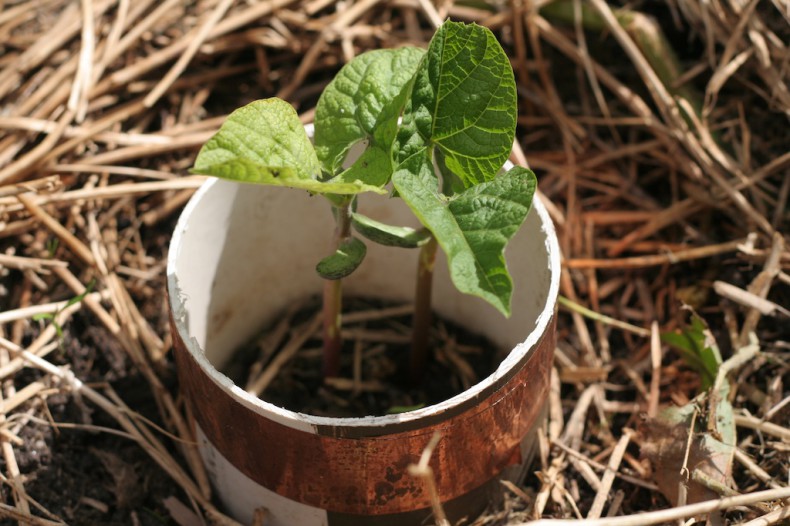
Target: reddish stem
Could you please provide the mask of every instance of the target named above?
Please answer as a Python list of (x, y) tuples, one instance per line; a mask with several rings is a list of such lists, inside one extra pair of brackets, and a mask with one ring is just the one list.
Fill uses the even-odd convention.
[(410, 358), (410, 379), (415, 384), (419, 384), (422, 380), (428, 353), (430, 330), (432, 323), (431, 299), (433, 276), (433, 270), (435, 262), (437, 247), (436, 239), (432, 236), (428, 242), (422, 246), (419, 257), (412, 334), (412, 342)]
[(340, 359), (342, 346), (341, 325), (342, 285), (341, 280), (325, 280), (323, 292), (323, 372), (324, 378), (340, 376)]
[[(342, 321), (341, 313), (342, 307), (342, 280), (325, 280), (323, 292), (323, 364), (322, 371), (325, 378), (340, 376), (341, 352), (343, 344), (341, 335)], [(351, 221), (351, 200), (335, 207), (336, 226), (333, 241), (333, 250), (337, 249), (343, 241), (350, 235)]]

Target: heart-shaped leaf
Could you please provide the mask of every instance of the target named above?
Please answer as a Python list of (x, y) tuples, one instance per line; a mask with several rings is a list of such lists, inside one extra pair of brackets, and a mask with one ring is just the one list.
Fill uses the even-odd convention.
[(365, 191), (384, 192), (380, 188), (357, 181), (323, 182), (318, 179), (321, 169), (314, 149), (293, 107), (280, 99), (273, 98), (253, 102), (231, 113), (215, 135), (202, 147), (195, 161), (192, 172), (245, 182), (299, 188), (315, 193), (354, 194)]
[(507, 270), (503, 252), (507, 243), (521, 225), (530, 209), (536, 185), (535, 175), (526, 168), (516, 167), (488, 182), (479, 184), (449, 199), (439, 192), (439, 182), (426, 151), (422, 150), (405, 160), (393, 174), (392, 181), (397, 191), (423, 224), (429, 228), (446, 254), (452, 280), (461, 292), (478, 296), (489, 302), (505, 315), (509, 317), (512, 282)]
[(402, 125), (397, 137), (398, 161), (404, 160), (423, 148), (438, 148), (443, 154), (443, 165), (468, 187), (494, 178), (510, 153), (515, 132), (517, 112), (515, 80), (509, 60), (491, 31), (479, 25), (447, 22), (441, 26), (432, 39), (425, 59), (418, 68), (410, 100), (407, 104)]

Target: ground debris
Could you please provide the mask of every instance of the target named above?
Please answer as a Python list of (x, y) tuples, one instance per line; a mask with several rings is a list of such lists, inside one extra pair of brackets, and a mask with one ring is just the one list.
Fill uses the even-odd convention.
[[(164, 289), (167, 248), (177, 213), (205, 179), (188, 173), (198, 147), (211, 136), (231, 110), (254, 99), (279, 95), (295, 105), (303, 122), (311, 122), (319, 92), (346, 61), (367, 49), (427, 43), (435, 22), (447, 17), (491, 26), (511, 57), (517, 79), (520, 111), (513, 158), (536, 170), (542, 199), (557, 227), (564, 258), (554, 378), (546, 423), (531, 473), (475, 524), (500, 525), (545, 517), (612, 520), (607, 516), (657, 513), (673, 500), (686, 451), (691, 503), (697, 486), (721, 496), (730, 488), (743, 494), (721, 500), (724, 521), (741, 522), (762, 517), (771, 524), (786, 518), (789, 456), (790, 311), (790, 156), (786, 122), (790, 112), (790, 71), (786, 60), (790, 26), (786, 2), (627, 2), (556, 0), (552, 2), (476, 2), (283, 0), (268, 2), (198, 2), (10, 0), (0, 14), (0, 391), (3, 401), (26, 399), (0, 415), (0, 468), (3, 478), (0, 519), (38, 524), (162, 524), (172, 514), (164, 499), (194, 500), (201, 520), (232, 525), (204, 496), (211, 491), (195, 451), (175, 381)], [(684, 301), (704, 317), (724, 359), (755, 342), (762, 351), (733, 371), (729, 395), (696, 397), (717, 381), (657, 338), (682, 326)], [(76, 378), (91, 386), (110, 383), (115, 391), (100, 390), (110, 406), (75, 399)], [(729, 426), (710, 425), (731, 413), (738, 433), (733, 462), (721, 444), (732, 444)], [(657, 517), (670, 522), (715, 509), (700, 502), (695, 510)], [(443, 358), (460, 364), (474, 355), (454, 346)], [(642, 424), (659, 407), (675, 406), (675, 415)], [(181, 475), (169, 479), (154, 457)], [(656, 485), (638, 447), (651, 459)], [(89, 422), (79, 415), (85, 406), (94, 408)], [(35, 313), (53, 316), (35, 322)]]

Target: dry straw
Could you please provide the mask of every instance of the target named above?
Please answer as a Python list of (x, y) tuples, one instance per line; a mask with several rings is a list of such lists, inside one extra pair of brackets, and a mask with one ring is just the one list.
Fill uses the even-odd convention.
[[(232, 1), (14, 0), (0, 11), (0, 256), (4, 312), (0, 312), (0, 445), (9, 500), (0, 504), (0, 516), (21, 524), (64, 524), (62, 513), (28, 492), (17, 458), (32, 447), (19, 437), (24, 426), (62, 426), (68, 422), (49, 422), (46, 399), (56, 392), (106, 413), (117, 423), (114, 431), (135, 442), (183, 491), (166, 505), (175, 521), (193, 518), (232, 525), (215, 507), (184, 406), (168, 385), (171, 342), (162, 305), (166, 240), (174, 216), (204, 179), (187, 173), (197, 148), (215, 131), (228, 111), (254, 97), (287, 96), (308, 123), (317, 97), (333, 72), (356, 54), (373, 48), (425, 44), (443, 18), (471, 21), (493, 28), (511, 55), (519, 89), (520, 123), (513, 159), (538, 171), (541, 193), (559, 230), (564, 255), (563, 298), (548, 418), (541, 432), (534, 477), (506, 487), (508, 498), (473, 524), (520, 524), (533, 519), (563, 518), (554, 524), (649, 524), (682, 520), (716, 511), (749, 526), (776, 524), (790, 517), (788, 400), (790, 277), (789, 213), (790, 5), (784, 0), (631, 2), (625, 11), (604, 0), (476, 2), (413, 0), (368, 0), (357, 2), (318, 0)], [(681, 326), (681, 301), (698, 308), (726, 353), (756, 341), (761, 353), (731, 373), (738, 440), (733, 483), (718, 500), (662, 510), (649, 465), (639, 456), (644, 415), (654, 417), (663, 405), (688, 403), (700, 381), (658, 337)], [(159, 409), (159, 423), (153, 426), (110, 389), (85, 384), (58, 355), (62, 340), (80, 343), (86, 319), (119, 348)], [(284, 326), (250, 376), (249, 389), (258, 393), (300, 347)], [(354, 393), (378, 387), (357, 373), (336, 386)], [(414, 472), (431, 488), (430, 448)], [(357, 313), (359, 320), (409, 312), (407, 306), (392, 313)], [(41, 312), (54, 315), (52, 324), (30, 319)], [(87, 504), (101, 510), (112, 504), (92, 500)], [(444, 520), (436, 500), (436, 521)]]

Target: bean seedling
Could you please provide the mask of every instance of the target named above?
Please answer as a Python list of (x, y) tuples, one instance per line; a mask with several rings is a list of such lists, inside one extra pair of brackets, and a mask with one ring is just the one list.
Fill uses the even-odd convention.
[[(351, 274), (363, 261), (367, 249), (363, 239), (386, 245), (419, 249), (410, 374), (415, 382), (421, 378), (427, 353), (431, 311), (431, 286), (437, 247), (445, 251), (453, 284), (462, 292), (481, 297), (508, 317), (513, 286), (504, 257), (505, 246), (527, 217), (536, 185), (535, 175), (523, 166), (501, 172), (513, 145), (518, 103), (511, 64), (493, 34), (482, 26), (446, 21), (437, 31), (426, 50), (409, 47), (371, 51), (360, 55), (344, 66), (322, 94), (316, 107), (314, 143), (310, 141), (292, 105), (278, 98), (255, 101), (231, 113), (218, 132), (201, 149), (192, 172), (245, 182), (290, 187), (325, 196), (331, 205), (335, 221), (333, 252), (317, 264), (316, 271), (324, 278), (323, 311), (324, 376), (338, 376), (340, 367), (342, 278)], [(420, 230), (384, 224), (356, 212), (356, 201), (367, 191), (401, 198), (424, 226)], [(363, 142), (365, 149), (352, 163), (347, 157), (352, 147)]]

